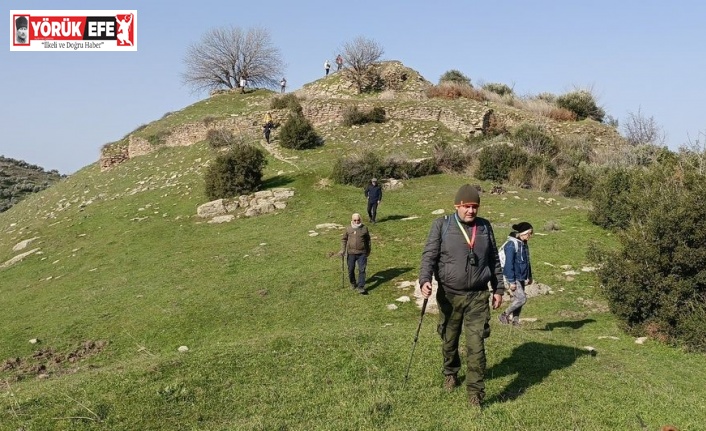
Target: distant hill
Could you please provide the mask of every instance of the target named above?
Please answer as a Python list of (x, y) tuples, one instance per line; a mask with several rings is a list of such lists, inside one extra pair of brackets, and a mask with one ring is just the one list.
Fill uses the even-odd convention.
[(0, 212), (5, 211), (28, 195), (45, 189), (55, 182), (65, 177), (55, 170), (47, 171), (38, 166), (30, 164), (24, 161), (0, 156)]

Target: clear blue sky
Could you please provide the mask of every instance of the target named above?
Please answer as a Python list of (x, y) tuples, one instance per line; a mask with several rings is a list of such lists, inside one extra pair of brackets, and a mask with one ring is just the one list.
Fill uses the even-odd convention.
[[(559, 94), (578, 88), (591, 88), (608, 114), (623, 122), (630, 111), (653, 117), (666, 133), (669, 147), (675, 149), (706, 131), (704, 108), (706, 96), (706, 2), (691, 0), (669, 2), (648, 0), (536, 1), (368, 1), (279, 1), (258, 2), (203, 0), (198, 2), (160, 1), (11, 0), (3, 2), (5, 18), (0, 27), (4, 48), (0, 49), (0, 131), (0, 154), (68, 174), (98, 160), (101, 145), (119, 139), (138, 126), (204, 98), (206, 94), (194, 94), (180, 81), (186, 47), (211, 28), (232, 25), (244, 28), (265, 27), (287, 63), (286, 74), (290, 90), (323, 76), (323, 60), (333, 61), (340, 45), (361, 35), (376, 41), (385, 49), (384, 59), (401, 61), (435, 83), (446, 70), (458, 69), (475, 81), (511, 84), (519, 95), (547, 92)], [(43, 10), (65, 9), (138, 10), (138, 52), (104, 52), (9, 52), (10, 13), (10, 9)]]

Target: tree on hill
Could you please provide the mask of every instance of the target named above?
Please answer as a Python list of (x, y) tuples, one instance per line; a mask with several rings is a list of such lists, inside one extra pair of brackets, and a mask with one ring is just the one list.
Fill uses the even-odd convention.
[(375, 81), (373, 67), (380, 59), (384, 53), (384, 49), (376, 41), (360, 36), (351, 41), (344, 44), (342, 50), (342, 56), (347, 67), (345, 73), (348, 79), (351, 80), (361, 94), (371, 87), (371, 83)]
[(246, 78), (249, 86), (260, 86), (268, 88), (277, 88), (284, 69), (284, 64), (279, 50), (272, 43), (269, 31), (262, 28), (256, 28), (245, 30), (233, 26), (229, 27), (211, 29), (204, 34), (199, 42), (189, 46), (183, 61), (187, 69), (183, 74), (183, 82), (197, 91), (205, 90), (210, 91), (222, 88), (238, 88), (241, 77)]

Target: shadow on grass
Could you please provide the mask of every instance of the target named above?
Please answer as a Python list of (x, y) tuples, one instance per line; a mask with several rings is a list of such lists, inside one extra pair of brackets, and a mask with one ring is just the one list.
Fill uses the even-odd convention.
[(286, 186), (287, 184), (291, 183), (295, 180), (289, 176), (283, 175), (279, 175), (274, 177), (266, 179), (262, 183), (261, 190), (266, 190), (271, 188), (280, 187)]
[(583, 325), (596, 322), (594, 319), (582, 319), (584, 320), (572, 321), (566, 321), (550, 322), (546, 324), (542, 330), (547, 331), (553, 331), (554, 329), (563, 328), (578, 329), (582, 327)]
[(366, 290), (371, 291), (378, 287), (382, 284), (395, 278), (413, 269), (414, 268), (408, 267), (403, 267), (401, 268), (392, 268), (377, 272), (367, 279), (373, 282), (367, 285), (366, 286)]
[(386, 216), (377, 220), (377, 224), (378, 223), (389, 221), (400, 220), (408, 217), (410, 216), (404, 215), (389, 215), (391, 216)]
[(486, 379), (498, 378), (510, 375), (516, 375), (515, 379), (498, 395), (487, 399), (487, 403), (505, 402), (519, 398), (530, 386), (539, 384), (554, 371), (569, 367), (579, 358), (587, 355), (592, 357), (596, 353), (572, 347), (534, 342), (527, 342), (515, 348), (511, 355), (486, 371)]

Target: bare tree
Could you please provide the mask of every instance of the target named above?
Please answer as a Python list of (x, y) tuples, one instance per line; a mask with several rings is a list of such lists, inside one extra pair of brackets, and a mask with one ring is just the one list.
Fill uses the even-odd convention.
[(360, 36), (350, 42), (346, 42), (342, 48), (342, 55), (346, 68), (345, 72), (347, 77), (354, 83), (359, 92), (363, 92), (370, 86), (371, 82), (374, 78), (371, 74), (372, 68), (379, 60), (384, 53), (383, 49), (376, 41)]
[(650, 145), (663, 146), (666, 140), (666, 135), (654, 119), (654, 117), (644, 117), (640, 108), (636, 113), (630, 112), (623, 128), (624, 129), (625, 137), (629, 144), (633, 146), (646, 145)]
[(229, 27), (212, 29), (205, 33), (199, 42), (189, 46), (183, 61), (187, 69), (183, 74), (183, 82), (195, 91), (205, 90), (209, 91), (221, 88), (238, 88), (241, 76), (247, 79), (248, 85), (270, 88), (276, 88), (282, 75), (284, 66), (279, 49), (273, 46), (269, 32), (262, 28), (249, 29), (245, 31), (238, 27)]

